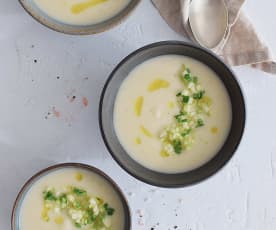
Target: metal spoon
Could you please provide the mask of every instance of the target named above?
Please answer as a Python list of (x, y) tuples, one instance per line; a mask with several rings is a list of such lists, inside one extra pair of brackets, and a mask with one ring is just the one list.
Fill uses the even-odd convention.
[(184, 18), (183, 19), (185, 28), (188, 33), (190, 37), (200, 44), (200, 45), (209, 49), (216, 50), (222, 47), (227, 39), (229, 33), (228, 20), (228, 11), (225, 4), (224, 0), (194, 0), (188, 1), (182, 0), (182, 6)]

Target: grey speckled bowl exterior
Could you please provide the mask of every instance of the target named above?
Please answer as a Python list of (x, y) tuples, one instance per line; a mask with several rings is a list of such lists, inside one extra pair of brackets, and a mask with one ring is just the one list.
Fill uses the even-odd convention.
[(127, 7), (123, 9), (120, 13), (113, 17), (103, 22), (96, 24), (84, 26), (66, 24), (56, 20), (50, 17), (38, 8), (32, 0), (19, 0), (24, 9), (35, 19), (42, 24), (47, 27), (58, 32), (74, 35), (86, 35), (100, 33), (110, 29), (117, 25), (127, 18), (130, 14), (140, 2), (142, 0), (131, 0)]
[[(244, 98), (239, 85), (232, 71), (217, 57), (212, 53), (205, 49), (186, 43), (174, 41), (166, 41), (149, 45), (138, 50), (126, 57), (114, 70), (109, 77), (105, 85), (100, 99), (99, 120), (102, 136), (107, 147), (112, 156), (122, 168), (136, 178), (146, 183), (157, 186), (170, 188), (175, 187), (183, 187), (197, 183), (211, 176), (217, 172), (230, 160), (237, 148), (241, 140), (244, 131), (246, 115)], [(221, 149), (212, 160), (201, 167), (189, 172), (173, 174), (160, 173), (146, 168), (141, 165), (131, 158), (120, 143), (114, 130), (113, 117), (114, 104), (118, 90), (124, 80), (127, 76), (136, 66), (149, 59), (155, 57), (169, 54), (184, 55), (195, 59), (205, 64), (215, 71), (225, 85), (231, 100), (232, 106), (232, 124), (230, 132), (226, 141)]]
[(60, 164), (49, 167), (39, 172), (29, 179), (22, 188), (19, 193), (15, 201), (12, 213), (11, 222), (11, 230), (20, 230), (19, 224), (20, 212), (21, 207), (24, 199), (28, 192), (32, 187), (32, 185), (44, 176), (57, 170), (59, 170), (71, 168), (81, 169), (89, 171), (94, 173), (100, 176), (110, 184), (114, 190), (118, 195), (120, 199), (122, 204), (125, 217), (124, 229), (121, 230), (130, 230), (131, 228), (131, 215), (129, 206), (127, 201), (121, 190), (115, 182), (108, 176), (105, 173), (98, 169), (88, 165), (77, 163), (63, 163), (65, 164)]

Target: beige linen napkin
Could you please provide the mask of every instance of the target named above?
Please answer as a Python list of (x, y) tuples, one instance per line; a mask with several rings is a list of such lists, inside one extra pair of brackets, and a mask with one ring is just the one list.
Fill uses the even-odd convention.
[[(215, 52), (227, 63), (232, 66), (249, 65), (269, 73), (276, 74), (276, 64), (269, 49), (257, 34), (253, 26), (243, 12), (239, 12), (245, 0), (224, 0), (227, 7), (229, 16), (228, 21), (229, 36), (221, 48), (217, 50), (212, 50)], [(185, 4), (189, 4), (191, 0), (152, 0), (153, 3), (159, 11), (170, 27), (180, 34), (191, 39), (195, 42), (187, 21), (188, 17), (187, 12), (185, 12)]]

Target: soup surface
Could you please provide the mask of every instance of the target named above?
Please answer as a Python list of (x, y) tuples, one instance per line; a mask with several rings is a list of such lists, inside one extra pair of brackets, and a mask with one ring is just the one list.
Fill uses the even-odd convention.
[(23, 202), (20, 214), (20, 230), (78, 230), (82, 229), (105, 230), (109, 229), (116, 230), (120, 230), (124, 229), (124, 220), (123, 207), (117, 194), (109, 183), (105, 179), (94, 173), (87, 170), (70, 168), (66, 169), (60, 169), (44, 176), (36, 182), (27, 194)]
[(127, 6), (130, 0), (33, 0), (38, 7), (49, 16), (57, 20), (68, 24), (77, 25), (87, 25), (96, 24), (102, 22), (111, 18), (119, 13), (123, 9)]
[(119, 140), (123, 147), (132, 158), (144, 166), (155, 171), (167, 173), (175, 173), (189, 171), (199, 167), (211, 160), (223, 145), (229, 133), (232, 117), (231, 104), (229, 96), (225, 87), (214, 71), (202, 63), (187, 57), (175, 55), (165, 55), (148, 60), (135, 68), (124, 81), (121, 86), (117, 95), (114, 108), (114, 127)]

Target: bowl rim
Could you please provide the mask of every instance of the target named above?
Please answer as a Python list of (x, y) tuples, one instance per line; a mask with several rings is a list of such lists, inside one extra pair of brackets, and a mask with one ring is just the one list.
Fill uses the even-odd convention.
[[(170, 189), (173, 188), (180, 188), (192, 186), (200, 183), (209, 179), (215, 175), (226, 166), (227, 163), (231, 160), (238, 148), (242, 140), (244, 134), (246, 123), (247, 116), (245, 98), (241, 88), (241, 86), (236, 76), (229, 66), (219, 57), (211, 51), (206, 48), (196, 45), (190, 42), (179, 41), (173, 40), (166, 40), (152, 43), (144, 46), (132, 52), (128, 55), (121, 61), (117, 65), (110, 74), (107, 79), (102, 90), (99, 103), (98, 118), (99, 125), (102, 138), (105, 145), (108, 151), (112, 157), (123, 170), (136, 179), (153, 186), (161, 187)], [(103, 113), (103, 104), (107, 89), (111, 80), (112, 80), (117, 71), (129, 60), (134, 57), (141, 52), (154, 48), (159, 47), (166, 46), (168, 45), (174, 45), (187, 46), (205, 53), (211, 56), (223, 65), (223, 66), (232, 76), (233, 80), (238, 87), (238, 92), (240, 96), (243, 111), (241, 112), (244, 116), (242, 117), (241, 130), (238, 140), (233, 147), (233, 150), (230, 157), (226, 160), (214, 171), (208, 175), (202, 178), (198, 178), (189, 183), (164, 183), (152, 180), (148, 180), (144, 177), (132, 172), (122, 163), (117, 159), (116, 155), (113, 151), (109, 144), (109, 142), (104, 131), (102, 115)], [(182, 175), (191, 172), (191, 171), (183, 172), (171, 174), (172, 173), (165, 173), (153, 171), (162, 175)], [(134, 160), (137, 164), (148, 170), (150, 170), (136, 161)], [(193, 170), (192, 171), (195, 171), (200, 168), (207, 164), (208, 162), (203, 165)], [(230, 137), (228, 136), (226, 140)]]
[(73, 168), (77, 168), (89, 171), (90, 172), (94, 173), (99, 176), (106, 180), (111, 186), (117, 194), (123, 206), (124, 212), (126, 216), (128, 226), (125, 226), (125, 229), (127, 230), (131, 229), (132, 220), (131, 216), (131, 211), (128, 200), (127, 199), (122, 190), (116, 182), (109, 176), (106, 173), (99, 169), (93, 166), (81, 163), (62, 163), (60, 164), (56, 164), (43, 169), (38, 172), (28, 179), (24, 184), (20, 190), (14, 202), (12, 210), (11, 219), (11, 230), (16, 230), (16, 223), (15, 225), (16, 215), (19, 207), (18, 205), (22, 198), (24, 199), (23, 195), (26, 190), (31, 184), (33, 182), (38, 178), (38, 181), (40, 176), (46, 175), (52, 171), (53, 172), (60, 169)]
[[(57, 21), (61, 25), (57, 26), (56, 26), (49, 22), (49, 20), (43, 20), (43, 18), (41, 18), (41, 14), (36, 13), (30, 9), (30, 8), (27, 3), (26, 5), (26, 0), (18, 0), (20, 4), (27, 13), (36, 21), (42, 25), (54, 31), (65, 34), (70, 35), (89, 35), (98, 34), (109, 30), (120, 24), (130, 16), (131, 14), (136, 8), (142, 0), (131, 0), (127, 6), (122, 9), (119, 13), (105, 21), (94, 24), (95, 25), (99, 25), (108, 21), (110, 21), (110, 23), (96, 29), (90, 27), (94, 25), (85, 25), (82, 27), (82, 25), (78, 25), (68, 24)], [(62, 29), (61, 23), (62, 24), (72, 27), (69, 29)], [(49, 18), (54, 19), (53, 17), (48, 16)], [(115, 18), (117, 20), (112, 20)]]

